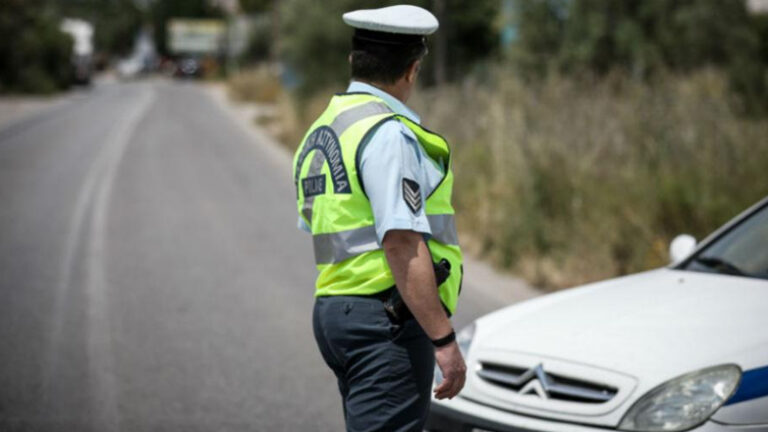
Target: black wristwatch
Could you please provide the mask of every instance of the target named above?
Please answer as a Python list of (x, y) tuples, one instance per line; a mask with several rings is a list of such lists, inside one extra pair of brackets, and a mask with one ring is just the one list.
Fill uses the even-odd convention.
[(452, 331), (448, 335), (438, 339), (432, 340), (431, 341), (434, 346), (438, 348), (441, 347), (445, 346), (455, 341), (456, 337), (455, 331), (452, 328)]

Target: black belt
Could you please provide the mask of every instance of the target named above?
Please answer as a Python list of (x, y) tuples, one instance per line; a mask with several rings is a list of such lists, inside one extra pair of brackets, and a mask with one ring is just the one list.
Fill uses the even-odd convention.
[(396, 286), (392, 286), (392, 287), (376, 293), (367, 295), (363, 295), (363, 297), (375, 298), (383, 302), (385, 302), (389, 301), (394, 293), (394, 290), (397, 290)]

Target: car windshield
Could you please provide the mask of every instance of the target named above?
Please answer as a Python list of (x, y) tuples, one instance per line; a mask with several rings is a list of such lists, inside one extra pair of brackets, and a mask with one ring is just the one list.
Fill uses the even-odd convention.
[(719, 238), (685, 262), (681, 268), (694, 271), (710, 272), (733, 275), (768, 279), (768, 204)]

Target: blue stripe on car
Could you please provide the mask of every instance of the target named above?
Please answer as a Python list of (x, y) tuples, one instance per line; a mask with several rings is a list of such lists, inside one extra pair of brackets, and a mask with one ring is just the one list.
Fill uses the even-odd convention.
[(758, 398), (768, 396), (768, 366), (763, 367), (746, 371), (742, 375), (741, 382), (736, 392), (728, 401), (725, 405), (729, 405)]

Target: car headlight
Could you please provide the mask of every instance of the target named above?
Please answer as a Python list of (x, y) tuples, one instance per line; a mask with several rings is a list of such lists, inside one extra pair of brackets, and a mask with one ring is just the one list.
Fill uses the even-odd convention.
[(705, 421), (728, 400), (735, 390), (741, 378), (741, 369), (734, 365), (722, 365), (701, 370), (675, 378), (651, 390), (636, 402), (624, 417), (618, 428), (629, 431), (682, 431), (698, 425)]
[(469, 325), (465, 327), (457, 334), (456, 339), (458, 345), (463, 357), (466, 359), (468, 355), (471, 344), (474, 337), (476, 326), (474, 322)]
[[(475, 332), (475, 323), (473, 322), (457, 333), (456, 337), (456, 341), (464, 359), (466, 361)], [(443, 376), (437, 364), (434, 369), (434, 381), (435, 385), (439, 385), (442, 382)]]

